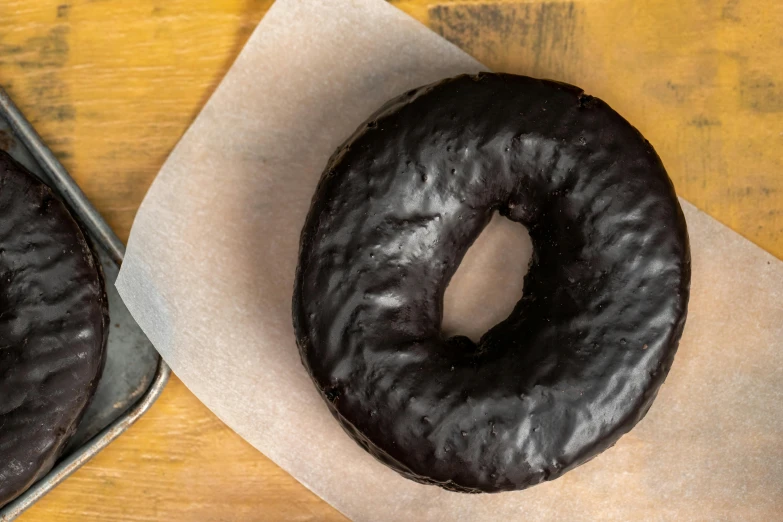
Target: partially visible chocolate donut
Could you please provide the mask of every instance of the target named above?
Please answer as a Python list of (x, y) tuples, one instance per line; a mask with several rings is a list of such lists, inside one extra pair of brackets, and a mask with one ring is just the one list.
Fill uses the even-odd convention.
[[(648, 140), (606, 104), (571, 85), (505, 74), (481, 74), (454, 78), (416, 89), (386, 104), (333, 155), (319, 183), (302, 234), (293, 301), (294, 326), (302, 360), (332, 412), (346, 431), (372, 455), (410, 479), (462, 492), (492, 492), (521, 489), (559, 477), (612, 445), (645, 415), (670, 369), (685, 322), (690, 280), (690, 252), (685, 221), (669, 177)], [(524, 294), (509, 317), (484, 334), (477, 344), (465, 337), (444, 338), (441, 329), (444, 291), (465, 253), (496, 211), (528, 228), (535, 250), (524, 284)]]
[(0, 506), (10, 502), (51, 469), (75, 430), (94, 393), (103, 369), (109, 321), (108, 306), (101, 269), (81, 229), (64, 204), (48, 187), (4, 152), (0, 151)]

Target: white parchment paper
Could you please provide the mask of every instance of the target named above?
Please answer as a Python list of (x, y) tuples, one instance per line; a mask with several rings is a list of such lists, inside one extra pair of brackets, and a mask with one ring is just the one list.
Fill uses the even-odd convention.
[[(612, 449), (560, 479), (522, 492), (476, 496), (456, 494), (407, 481), (378, 463), (351, 441), (332, 419), (300, 363), (292, 329), (291, 298), (299, 235), (318, 178), (331, 152), (380, 104), (405, 90), (449, 76), (483, 68), (470, 57), (382, 0), (278, 0), (267, 14), (221, 85), (165, 164), (138, 212), (117, 286), (129, 309), (173, 370), (202, 401), (234, 430), (332, 505), (355, 520), (777, 520), (783, 510), (783, 264), (685, 202), (693, 250), (693, 286), (688, 324), (673, 369), (649, 415)], [(521, 228), (494, 220), (471, 251), (449, 290), (450, 328), (469, 318), (476, 333), (499, 317), (504, 301), (477, 318), (454, 303), (482, 302), (476, 311), (497, 302), (486, 298), (486, 288), (505, 288), (507, 263), (530, 245), (521, 239), (511, 251), (501, 246)], [(508, 292), (520, 292), (521, 274), (516, 274)], [(472, 270), (478, 264), (490, 270)]]

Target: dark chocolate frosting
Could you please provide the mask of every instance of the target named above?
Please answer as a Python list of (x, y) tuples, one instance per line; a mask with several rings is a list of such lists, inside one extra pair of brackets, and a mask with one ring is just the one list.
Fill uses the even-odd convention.
[(107, 302), (101, 270), (79, 226), (63, 203), (50, 189), (4, 152), (0, 151), (0, 507), (12, 500), (50, 470), (73, 433), (96, 388), (104, 364), (106, 339), (109, 324)]
[[(408, 478), (458, 491), (487, 492), (520, 489), (558, 477), (613, 445), (645, 415), (670, 368), (685, 322), (690, 280), (690, 253), (685, 221), (669, 177), (649, 141), (605, 103), (567, 84), (504, 74), (481, 74), (450, 79), (409, 92), (385, 105), (333, 155), (319, 183), (302, 234), (293, 301), (294, 326), (302, 360), (339, 423), (367, 451)], [(521, 298), (510, 316), (486, 332), (477, 344), (464, 337), (445, 338), (440, 330), (445, 289), (465, 253), (496, 211), (528, 228), (535, 249)]]

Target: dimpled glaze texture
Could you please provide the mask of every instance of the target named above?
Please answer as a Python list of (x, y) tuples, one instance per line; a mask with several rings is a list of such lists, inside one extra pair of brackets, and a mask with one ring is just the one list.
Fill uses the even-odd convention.
[[(484, 74), (458, 77), (412, 91), (386, 104), (335, 153), (322, 176), (303, 230), (293, 301), (294, 324), (302, 359), (337, 420), (355, 440), (377, 458), (409, 478), (458, 491), (487, 492), (521, 489), (559, 476), (611, 446), (646, 414), (672, 363), (685, 321), (690, 279), (690, 257), (685, 222), (670, 180), (652, 146), (625, 120), (599, 100), (570, 85), (510, 75)], [(509, 317), (489, 330), (477, 344), (464, 337), (444, 338), (440, 331), (444, 291), (462, 258), (496, 210), (528, 228), (535, 249), (521, 299)]]
[(51, 469), (77, 425), (96, 388), (103, 366), (109, 317), (102, 275), (82, 232), (67, 209), (51, 190), (0, 150), (0, 507), (12, 500)]

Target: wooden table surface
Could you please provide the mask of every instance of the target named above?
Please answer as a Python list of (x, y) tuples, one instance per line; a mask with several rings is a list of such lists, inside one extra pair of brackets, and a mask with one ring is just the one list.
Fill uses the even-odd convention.
[[(493, 69), (559, 79), (573, 83), (604, 99), (641, 129), (661, 155), (681, 195), (777, 257), (783, 257), (783, 2), (776, 0), (656, 0), (492, 1), (401, 0), (392, 3), (467, 50)], [(123, 240), (146, 190), (168, 154), (203, 105), (269, 6), (272, 0), (3, 0), (0, 4), (0, 80)], [(146, 521), (343, 520), (341, 515), (227, 429), (175, 377), (151, 412), (111, 446), (21, 517), (25, 522), (112, 520)]]

